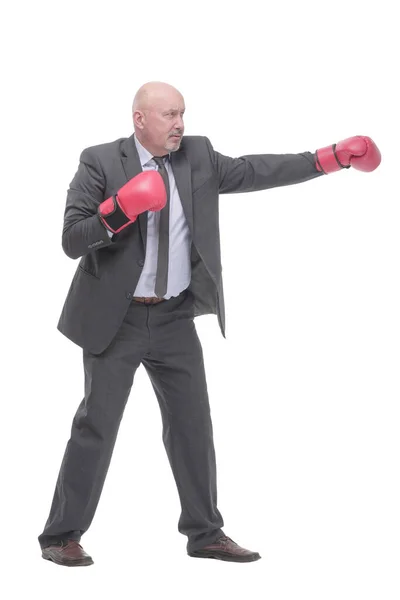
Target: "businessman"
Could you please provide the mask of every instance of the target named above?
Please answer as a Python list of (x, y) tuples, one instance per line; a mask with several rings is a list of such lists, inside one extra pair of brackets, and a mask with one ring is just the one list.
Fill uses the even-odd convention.
[[(202, 350), (194, 322), (194, 316), (216, 313), (221, 332), (225, 338), (225, 321), (218, 213), (219, 194), (241, 193), (300, 183), (351, 167), (364, 171), (373, 171), (380, 163), (380, 151), (369, 137), (356, 136), (318, 150), (314, 153), (252, 155), (232, 158), (216, 152), (208, 138), (201, 136), (184, 136), (185, 103), (181, 93), (169, 84), (149, 81), (135, 95), (132, 110), (134, 133), (129, 137), (87, 148), (81, 154), (78, 168), (67, 194), (61, 245), (69, 258), (79, 260), (58, 324), (59, 331), (83, 349), (84, 396), (73, 419), (71, 432), (61, 466), (48, 519), (39, 538), (43, 558), (65, 566), (88, 566), (94, 562), (79, 543), (92, 522), (102, 491), (120, 424), (137, 368), (142, 363), (149, 377), (159, 404), (163, 423), (163, 440), (182, 506), (177, 530), (188, 538), (186, 549), (189, 556), (239, 562), (257, 561), (260, 553), (242, 547), (223, 532), (224, 521), (217, 505), (217, 479), (213, 432)], [(166, 549), (166, 540), (156, 540), (156, 545)], [(148, 514), (147, 528), (151, 531), (153, 518)], [(247, 238), (244, 226), (241, 239)]]

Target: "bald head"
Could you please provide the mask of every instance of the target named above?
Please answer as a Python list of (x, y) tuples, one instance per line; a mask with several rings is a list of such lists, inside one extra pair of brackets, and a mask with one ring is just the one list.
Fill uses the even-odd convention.
[(185, 104), (182, 94), (174, 87), (166, 83), (154, 81), (142, 85), (136, 93), (133, 102), (132, 111), (135, 134), (141, 144), (151, 153), (159, 156), (179, 149), (184, 130), (183, 117), (185, 110)]
[(133, 111), (138, 110), (150, 109), (169, 99), (173, 101), (179, 99), (183, 104), (183, 97), (178, 90), (169, 84), (161, 82), (153, 81), (154, 82), (149, 82), (141, 86), (135, 95), (133, 103)]

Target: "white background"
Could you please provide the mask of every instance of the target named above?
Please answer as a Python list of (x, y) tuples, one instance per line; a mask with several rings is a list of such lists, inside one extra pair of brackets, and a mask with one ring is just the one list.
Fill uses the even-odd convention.
[[(2, 322), (3, 376), (1, 450), (2, 598), (199, 598), (343, 600), (398, 600), (400, 594), (399, 381), (400, 327), (398, 150), (398, 28), (389, 1), (290, 2), (83, 2), (54, 2), (19, 2), (3, 13), (2, 54)], [(64, 255), (60, 243), (66, 192), (84, 147), (132, 135), (131, 102), (138, 87), (148, 80), (163, 80), (177, 87), (186, 98), (186, 134), (208, 135), (216, 150), (228, 155), (311, 151), (356, 134), (372, 136), (384, 156), (379, 170), (367, 174), (351, 169), (296, 186), (255, 193), (220, 197), (220, 221), (228, 339), (222, 338), (215, 315), (199, 317), (195, 322), (204, 350), (217, 456), (218, 504), (225, 521), (224, 532), (244, 547), (259, 551), (263, 559), (250, 565), (191, 559), (186, 554), (187, 538), (178, 533), (179, 500), (161, 437), (161, 417), (156, 399), (143, 367), (138, 370), (96, 516), (82, 543), (96, 563), (88, 569), (64, 569), (41, 559), (37, 537), (44, 527), (73, 416), (83, 396), (82, 351), (55, 329), (77, 263)]]

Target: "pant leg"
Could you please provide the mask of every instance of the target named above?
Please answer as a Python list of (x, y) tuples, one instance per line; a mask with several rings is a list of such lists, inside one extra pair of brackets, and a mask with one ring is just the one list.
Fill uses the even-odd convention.
[(217, 507), (217, 485), (216, 462), (212, 424), (201, 344), (196, 331), (189, 302), (190, 296), (171, 313), (163, 314), (165, 308), (162, 304), (150, 313), (149, 323), (151, 339), (150, 351), (142, 361), (152, 383), (161, 411), (163, 427), (163, 441), (177, 486), (182, 511), (178, 523), (178, 531), (188, 537), (187, 550), (191, 551), (213, 542), (224, 533), (221, 528), (224, 524), (222, 516)]
[(70, 439), (67, 444), (57, 481), (50, 513), (43, 532), (38, 539), (42, 548), (63, 539), (69, 538), (79, 541), (84, 532), (89, 528), (96, 510), (110, 463), (120, 423), (133, 382), (134, 375), (146, 350), (146, 335), (148, 337), (144, 313), (134, 312), (133, 306), (112, 343), (100, 356), (83, 351), (85, 383), (85, 394), (73, 420)]

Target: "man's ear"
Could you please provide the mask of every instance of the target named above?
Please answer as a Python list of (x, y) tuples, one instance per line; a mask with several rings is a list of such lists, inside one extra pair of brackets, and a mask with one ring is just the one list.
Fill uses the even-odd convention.
[(133, 112), (133, 122), (139, 129), (143, 129), (144, 125), (144, 114), (140, 111), (137, 110)]

